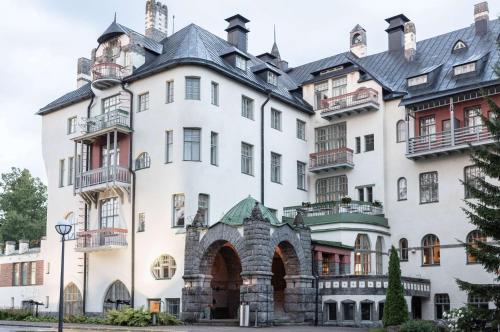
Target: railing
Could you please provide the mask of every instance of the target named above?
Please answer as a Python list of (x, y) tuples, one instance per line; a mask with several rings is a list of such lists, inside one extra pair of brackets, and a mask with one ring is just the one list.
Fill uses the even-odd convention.
[(283, 213), (283, 217), (295, 218), (298, 209), (301, 211), (304, 217), (310, 217), (332, 215), (346, 213), (358, 213), (368, 215), (383, 215), (383, 208), (380, 204), (358, 201), (352, 201), (349, 203), (344, 203), (341, 201), (328, 201), (330, 202), (316, 203), (304, 203), (300, 206), (285, 207)]
[(487, 140), (492, 138), (492, 135), (484, 125), (477, 125), (468, 127), (458, 128), (454, 130), (454, 134), (450, 131), (445, 131), (416, 137), (408, 139), (408, 154), (412, 154), (421, 152), (432, 151), (455, 146)]
[(338, 165), (349, 165), (353, 166), (353, 150), (344, 147), (342, 148), (325, 151), (310, 154), (309, 170), (313, 170), (319, 168), (323, 168), (330, 167)]
[(104, 167), (96, 169), (91, 170), (77, 175), (75, 183), (75, 188), (77, 189), (89, 187), (110, 182), (118, 182), (128, 184), (130, 184), (130, 172), (127, 168), (120, 166), (113, 166), (109, 167)]
[(338, 96), (331, 98), (321, 100), (320, 107), (322, 113), (349, 108), (356, 106), (365, 104), (370, 103), (379, 104), (378, 99), (378, 92), (371, 88), (360, 88), (354, 92)]
[(83, 123), (81, 125), (85, 133), (93, 133), (110, 127), (117, 126), (129, 127), (129, 112), (120, 109), (116, 109), (93, 117), (83, 119)]
[(118, 80), (122, 80), (124, 74), (123, 67), (117, 64), (113, 63), (98, 63), (93, 66), (92, 71), (93, 76), (93, 80), (107, 79)]
[(98, 249), (104, 247), (123, 247), (127, 246), (127, 238), (126, 238), (128, 230), (121, 228), (104, 228), (100, 229), (78, 232), (77, 235), (77, 242), (76, 249), (85, 250), (94, 249)]

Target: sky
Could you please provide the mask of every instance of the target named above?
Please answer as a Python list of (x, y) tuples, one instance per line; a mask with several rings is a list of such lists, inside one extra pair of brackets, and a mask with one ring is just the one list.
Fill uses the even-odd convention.
[[(96, 40), (112, 21), (116, 11), (118, 22), (139, 32), (144, 33), (145, 0), (0, 0), (0, 138), (0, 173), (6, 172), (12, 167), (26, 168), (45, 182), (46, 178), (41, 146), (41, 117), (35, 114), (39, 109), (60, 96), (76, 88), (76, 64), (79, 57), (90, 57), (91, 49), (97, 46)], [(473, 6), (478, 0), (431, 0), (412, 1), (390, 0), (308, 0), (162, 0), (169, 8), (169, 35), (173, 30), (174, 22), (176, 31), (189, 24), (194, 23), (224, 38), (227, 25), (224, 19), (238, 12), (249, 19), (249, 50), (252, 55), (270, 51), (273, 41), (273, 26), (276, 25), (277, 41), (282, 58), (289, 61), (291, 67), (347, 51), (349, 47), (349, 32), (358, 23), (367, 31), (368, 55), (384, 51), (387, 47), (386, 18), (402, 13), (416, 24), (417, 41), (465, 27), (473, 23)], [(500, 1), (489, 1), (490, 19), (497, 18), (500, 11)]]

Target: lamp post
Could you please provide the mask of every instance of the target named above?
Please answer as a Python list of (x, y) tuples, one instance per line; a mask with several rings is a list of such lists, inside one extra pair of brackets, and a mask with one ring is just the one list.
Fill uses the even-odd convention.
[(58, 332), (63, 332), (63, 302), (64, 280), (64, 263), (65, 243), (65, 239), (66, 235), (70, 233), (73, 226), (69, 224), (64, 220), (57, 223), (55, 227), (57, 233), (61, 235), (62, 250), (61, 253), (61, 264), (60, 281), (59, 304)]

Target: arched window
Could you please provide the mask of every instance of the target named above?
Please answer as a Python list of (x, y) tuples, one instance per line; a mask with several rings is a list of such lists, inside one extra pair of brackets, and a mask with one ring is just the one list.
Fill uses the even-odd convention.
[(397, 182), (398, 196), (398, 201), (405, 200), (407, 200), (407, 182), (406, 178), (402, 177), (400, 178), (399, 178)]
[(423, 265), (440, 265), (440, 242), (437, 236), (432, 234), (428, 234), (423, 238), (422, 243), (422, 248), (423, 256), (422, 254)]
[(64, 218), (66, 223), (72, 226), (71, 230), (66, 236), (65, 240), (74, 240), (76, 237), (76, 220), (75, 216), (73, 212), (68, 212)]
[(400, 260), (403, 261), (408, 261), (408, 241), (406, 238), (402, 238), (399, 242), (400, 256)]
[[(477, 247), (477, 242), (486, 242), (487, 240), (486, 236), (480, 231), (478, 230), (474, 230), (469, 233), (466, 240), (468, 245), (472, 246), (473, 247)], [(478, 263), (477, 257), (471, 254), (467, 253), (467, 263), (471, 264)]]
[(467, 45), (462, 40), (458, 40), (454, 45), (452, 51), (453, 52), (454, 52), (467, 48)]
[(63, 302), (64, 308), (64, 316), (70, 316), (83, 315), (83, 305), (82, 296), (77, 286), (73, 283), (69, 283), (64, 290), (64, 298)]
[(358, 234), (355, 243), (355, 264), (354, 269), (356, 275), (366, 275), (370, 273), (370, 266), (371, 262), (370, 258), (371, 254), (371, 247), (369, 239), (366, 234)]
[(176, 271), (176, 264), (175, 260), (172, 256), (164, 254), (166, 255), (162, 255), (155, 260), (151, 268), (151, 272), (154, 278), (158, 280), (171, 279), (174, 275)]
[(148, 153), (146, 152), (142, 152), (138, 157), (135, 162), (135, 169), (138, 170), (151, 167), (150, 166), (150, 157)]
[(109, 287), (105, 297), (103, 307), (105, 312), (109, 310), (116, 309), (118, 310), (123, 308), (125, 306), (130, 306), (130, 294), (127, 288), (121, 281), (117, 280)]
[(442, 319), (443, 317), (443, 313), (450, 311), (450, 302), (449, 295), (445, 293), (443, 294), (435, 294), (434, 303), (435, 301), (435, 313), (436, 319)]
[(406, 140), (406, 122), (403, 120), (399, 120), (397, 123), (396, 128), (397, 126), (396, 138), (398, 143), (401, 142), (405, 142)]
[(358, 33), (354, 34), (354, 35), (352, 39), (352, 45), (356, 45), (362, 43), (362, 39), (361, 34)]
[(378, 235), (376, 245), (376, 274), (378, 275), (382, 275), (383, 273), (383, 257), (384, 245), (384, 241), (382, 237)]

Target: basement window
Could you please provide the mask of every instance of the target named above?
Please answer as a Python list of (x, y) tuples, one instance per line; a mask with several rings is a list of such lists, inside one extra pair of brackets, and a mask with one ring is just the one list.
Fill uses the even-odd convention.
[(476, 71), (476, 62), (473, 62), (465, 64), (456, 66), (452, 69), (454, 69), (454, 75), (457, 76)]
[(426, 74), (422, 75), (421, 75), (410, 78), (407, 79), (407, 83), (408, 87), (416, 86), (419, 85), (427, 83), (428, 79), (428, 75)]

